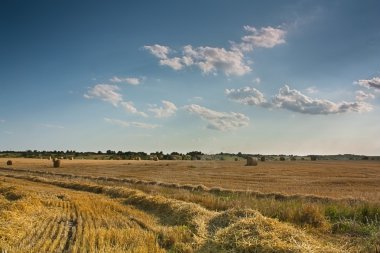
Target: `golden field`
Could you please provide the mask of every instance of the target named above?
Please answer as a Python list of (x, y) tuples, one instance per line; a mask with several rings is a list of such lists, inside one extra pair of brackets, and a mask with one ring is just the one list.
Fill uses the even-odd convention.
[(12, 159), (14, 165), (6, 166), (7, 159), (0, 159), (0, 249), (9, 252), (378, 252), (380, 243), (380, 163), (375, 161), (289, 161), (263, 162), (255, 167), (246, 167), (244, 161), (145, 161), (62, 160), (61, 168), (52, 168), (52, 161), (39, 159)]

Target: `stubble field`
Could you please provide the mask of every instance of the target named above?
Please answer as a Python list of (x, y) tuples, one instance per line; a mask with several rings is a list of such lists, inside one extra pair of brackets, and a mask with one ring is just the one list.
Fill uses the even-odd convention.
[(62, 160), (61, 168), (52, 168), (52, 161), (37, 159), (13, 159), (13, 166), (6, 166), (6, 159), (0, 159), (0, 238), (0, 249), (12, 252), (377, 252), (380, 244), (380, 163), (375, 161), (289, 161), (263, 162), (255, 167), (246, 167), (244, 161), (138, 161)]

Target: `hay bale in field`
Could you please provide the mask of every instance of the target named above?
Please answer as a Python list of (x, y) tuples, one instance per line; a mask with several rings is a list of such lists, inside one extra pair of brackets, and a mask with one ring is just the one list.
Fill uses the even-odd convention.
[(247, 162), (246, 166), (256, 166), (258, 165), (257, 158), (255, 157), (247, 157)]
[(159, 158), (157, 157), (153, 157), (153, 161), (159, 161)]
[[(220, 248), (226, 249), (226, 252), (341, 252), (335, 246), (319, 241), (317, 237), (312, 236), (296, 226), (281, 222), (276, 219), (266, 217), (257, 211), (247, 210), (228, 210), (213, 218), (210, 222), (215, 231), (215, 241)], [(209, 252), (218, 252), (216, 249)]]
[(263, 162), (267, 161), (266, 160), (265, 156), (263, 156), (259, 159)]
[(61, 160), (59, 159), (54, 159), (53, 162), (53, 167), (55, 168), (59, 168), (61, 164)]
[(74, 160), (74, 157), (71, 157), (70, 160)]
[(237, 157), (233, 160), (238, 161), (239, 159)]
[(8, 166), (13, 165), (13, 164), (12, 160), (8, 160), (6, 163)]
[(140, 161), (142, 159), (138, 156), (133, 159), (136, 160)]

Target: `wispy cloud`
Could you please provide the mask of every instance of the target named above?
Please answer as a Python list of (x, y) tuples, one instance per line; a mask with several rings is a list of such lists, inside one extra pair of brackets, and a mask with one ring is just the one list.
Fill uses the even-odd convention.
[(268, 101), (262, 93), (256, 89), (251, 87), (247, 87), (239, 89), (227, 89), (225, 93), (229, 99), (242, 104), (258, 106), (269, 108), (285, 109), (291, 111), (306, 114), (335, 114), (351, 112), (367, 112), (372, 110), (372, 106), (369, 104), (362, 101), (346, 102), (345, 101), (337, 103), (324, 99), (315, 99), (305, 95), (298, 90), (292, 89), (286, 85), (280, 89), (279, 92)]
[(138, 110), (131, 101), (124, 101), (122, 96), (120, 92), (119, 94), (120, 88), (116, 85), (102, 84), (98, 84), (93, 87), (89, 89), (87, 93), (83, 95), (85, 98), (90, 99), (97, 98), (110, 103), (114, 106), (117, 107), (121, 106), (124, 110), (125, 111), (129, 113), (139, 115), (144, 117), (148, 117), (149, 116), (145, 113)]
[(127, 83), (133, 85), (138, 85), (142, 82), (143, 78), (132, 77), (128, 77), (124, 78), (115, 76), (113, 77), (112, 78), (108, 80), (113, 83)]
[(60, 125), (50, 124), (41, 124), (42, 127), (54, 129), (64, 129), (65, 127)]
[(380, 77), (375, 77), (371, 79), (364, 79), (356, 81), (354, 83), (359, 85), (363, 87), (370, 88), (380, 89)]
[(208, 122), (207, 128), (222, 131), (226, 131), (235, 129), (249, 125), (249, 118), (245, 115), (240, 113), (232, 112), (229, 113), (225, 112), (221, 112), (215, 111), (195, 104), (185, 106), (185, 109), (189, 112), (198, 116), (204, 120)]
[(119, 103), (123, 101), (122, 95), (118, 92), (120, 89), (119, 87), (115, 85), (103, 84), (98, 84), (93, 87), (89, 89), (87, 93), (83, 95), (85, 98), (90, 99), (97, 98), (110, 103), (115, 106), (118, 106)]
[(253, 83), (260, 84), (261, 83), (261, 79), (258, 77), (254, 79), (253, 78)]
[(127, 127), (132, 127), (148, 129), (153, 129), (159, 127), (159, 125), (143, 123), (141, 122), (130, 122), (117, 119), (104, 118), (105, 121), (111, 124), (119, 126), (129, 128)]
[(157, 105), (153, 105), (152, 108), (148, 109), (151, 112), (155, 114), (155, 117), (160, 118), (166, 118), (172, 116), (177, 110), (177, 108), (175, 104), (169, 101), (164, 100), (160, 101), (162, 102), (163, 106), (159, 107)]
[(364, 92), (365, 91), (359, 90), (357, 91), (356, 92), (356, 100), (359, 101), (364, 101), (369, 99), (373, 99), (376, 97), (373, 94)]
[(189, 102), (198, 102), (203, 100), (203, 97), (199, 96), (195, 96), (193, 97), (188, 99)]
[(170, 53), (170, 48), (166, 46), (158, 45), (160, 44), (154, 44), (156, 45), (148, 46), (144, 46), (144, 49), (148, 50), (149, 52), (155, 56), (160, 59), (167, 59), (168, 57), (169, 51)]
[(242, 37), (240, 43), (231, 42), (231, 48), (229, 49), (218, 47), (203, 46), (195, 47), (191, 45), (187, 45), (183, 47), (181, 55), (177, 55), (173, 57), (169, 57), (169, 54), (173, 52), (169, 47), (157, 44), (150, 46), (144, 46), (144, 48), (159, 59), (159, 65), (167, 66), (175, 70), (180, 70), (186, 67), (195, 66), (199, 68), (203, 74), (217, 74), (219, 70), (227, 76), (242, 76), (252, 71), (251, 67), (249, 65), (249, 61), (246, 61), (244, 53), (252, 51), (254, 47), (261, 47), (270, 48), (285, 43), (285, 37), (286, 31), (279, 28), (265, 27), (259, 29), (249, 26), (245, 26), (244, 29), (251, 34)]
[(147, 117), (149, 116), (145, 113), (137, 110), (133, 103), (134, 102), (128, 101), (126, 102), (121, 102), (120, 104), (122, 107), (126, 112), (138, 115), (145, 117)]
[(305, 89), (306, 93), (310, 94), (314, 94), (319, 92), (317, 88), (314, 86), (310, 86), (312, 87), (309, 87)]

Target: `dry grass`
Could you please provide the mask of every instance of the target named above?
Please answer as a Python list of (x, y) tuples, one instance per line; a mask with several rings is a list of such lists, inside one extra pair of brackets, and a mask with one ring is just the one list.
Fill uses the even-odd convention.
[[(265, 162), (252, 169), (245, 167), (244, 162), (162, 161), (93, 161), (63, 160), (61, 168), (51, 168), (51, 160), (14, 159), (13, 169), (0, 169), (0, 249), (12, 252), (372, 252), (379, 244), (380, 206), (377, 192), (367, 194), (359, 201), (351, 197), (359, 198), (360, 194), (380, 187), (374, 184), (362, 185), (358, 183), (378, 178), (379, 165), (375, 162)], [(350, 195), (345, 194), (344, 188), (337, 188), (329, 195), (325, 188), (331, 180), (328, 176), (329, 169), (334, 180), (350, 179), (353, 183)], [(316, 181), (323, 183), (310, 188), (301, 187)], [(277, 182), (263, 179), (276, 178), (280, 178)], [(245, 184), (251, 185), (246, 192)], [(294, 188), (288, 187), (294, 181)], [(269, 171), (265, 175), (264, 167)], [(160, 174), (160, 178), (153, 176)], [(255, 179), (253, 175), (262, 179)], [(338, 199), (348, 197), (352, 199)], [(302, 194), (315, 194), (307, 196)]]
[[(209, 187), (220, 187), (230, 189), (251, 190), (265, 193), (270, 192), (277, 192), (287, 194), (305, 194), (331, 197), (336, 198), (359, 198), (371, 201), (380, 202), (380, 161), (287, 161), (283, 162), (277, 161), (259, 162), (259, 165), (253, 168), (244, 166), (244, 161), (137, 161), (67, 160), (63, 160), (61, 168), (52, 168), (51, 161), (38, 159), (13, 159), (14, 163), (13, 168), (41, 170), (78, 175), (83, 175), (99, 177), (134, 178), (140, 180), (182, 184), (203, 185)], [(0, 159), (0, 164), (5, 164), (7, 159)]]

